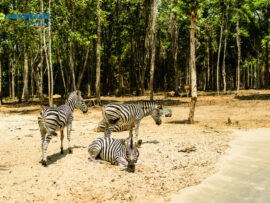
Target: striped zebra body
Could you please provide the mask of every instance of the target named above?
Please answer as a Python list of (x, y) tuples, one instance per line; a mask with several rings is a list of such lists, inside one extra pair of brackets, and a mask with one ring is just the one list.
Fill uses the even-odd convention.
[(133, 136), (133, 127), (135, 127), (136, 139), (136, 141), (138, 141), (139, 129), (140, 121), (145, 117), (151, 115), (151, 116), (155, 121), (157, 125), (161, 125), (161, 121), (160, 117), (162, 116), (162, 106), (154, 102), (140, 102), (136, 104), (109, 104), (104, 107), (102, 111), (103, 115), (103, 119), (105, 124), (105, 137), (110, 137), (112, 127), (113, 128), (117, 125), (124, 125), (129, 126), (129, 137), (132, 138)]
[[(130, 128), (130, 124), (114, 124), (116, 125), (112, 126), (109, 127), (111, 132), (117, 132), (128, 131)], [(104, 121), (105, 120), (101, 120), (98, 125), (98, 126), (96, 130), (98, 132), (104, 132), (105, 130), (105, 126), (106, 128)], [(171, 117), (172, 115), (172, 110), (170, 109), (164, 109), (163, 107), (163, 112), (162, 116), (165, 117)]]
[(70, 144), (70, 135), (72, 126), (73, 116), (72, 114), (75, 107), (76, 107), (80, 108), (85, 114), (87, 111), (87, 107), (84, 102), (82, 97), (80, 91), (73, 91), (69, 96), (65, 104), (57, 107), (49, 107), (42, 110), (39, 117), (38, 118), (38, 123), (40, 128), (41, 136), (42, 159), (42, 163), (45, 167), (47, 164), (47, 148), (51, 139), (52, 135), (57, 135), (55, 131), (61, 131), (61, 154), (63, 154), (63, 141), (64, 135), (63, 131), (66, 126), (67, 128), (68, 149), (69, 153), (73, 153)]
[(135, 170), (135, 165), (137, 162), (139, 156), (139, 152), (137, 148), (140, 144), (141, 146), (142, 141), (140, 139), (137, 143), (133, 143), (133, 139), (118, 139), (110, 138), (104, 137), (106, 138), (99, 138), (95, 140), (89, 145), (88, 150), (90, 156), (89, 161), (97, 162), (96, 158), (100, 157), (102, 160), (110, 162), (111, 164), (124, 166), (129, 167), (134, 170)]

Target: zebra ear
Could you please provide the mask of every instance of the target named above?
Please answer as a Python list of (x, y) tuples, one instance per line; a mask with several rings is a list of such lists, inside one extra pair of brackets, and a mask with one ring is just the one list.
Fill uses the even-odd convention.
[(128, 144), (127, 143), (125, 140), (121, 140), (121, 144), (127, 147)]
[(142, 142), (142, 140), (138, 140), (138, 143), (137, 141), (136, 146), (137, 148), (141, 146)]
[(78, 90), (76, 90), (77, 96), (80, 96), (80, 91)]

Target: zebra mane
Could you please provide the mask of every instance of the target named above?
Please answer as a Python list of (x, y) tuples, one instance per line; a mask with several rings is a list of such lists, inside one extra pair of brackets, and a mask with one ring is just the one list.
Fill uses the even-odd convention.
[(159, 104), (157, 102), (149, 101), (141, 101), (143, 102), (139, 102), (138, 105), (143, 109), (150, 109), (148, 110), (153, 109)]

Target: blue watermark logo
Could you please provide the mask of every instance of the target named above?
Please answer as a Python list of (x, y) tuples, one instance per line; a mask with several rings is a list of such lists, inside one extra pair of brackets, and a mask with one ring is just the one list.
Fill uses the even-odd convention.
[(51, 19), (51, 14), (6, 14), (0, 13), (0, 20), (10, 19), (15, 20), (22, 20), (21, 22), (26, 24), (29, 25), (41, 25), (39, 24), (45, 25), (49, 25), (49, 19)]

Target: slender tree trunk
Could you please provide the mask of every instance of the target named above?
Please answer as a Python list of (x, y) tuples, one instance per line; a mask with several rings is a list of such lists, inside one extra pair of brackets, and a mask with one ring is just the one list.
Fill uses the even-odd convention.
[(101, 25), (100, 14), (101, 10), (100, 9), (100, 0), (98, 0), (97, 3), (97, 44), (96, 57), (97, 61), (96, 68), (96, 82), (95, 86), (96, 90), (96, 97), (98, 105), (100, 105), (100, 57), (101, 39)]
[(60, 55), (58, 47), (57, 50), (58, 59), (60, 66), (60, 70), (62, 78), (64, 90), (66, 95), (68, 94), (67, 88), (66, 84), (65, 77), (63, 69), (63, 62), (62, 64), (63, 61)]
[(82, 70), (80, 72), (77, 83), (77, 88), (79, 91), (81, 83), (83, 78), (83, 74), (84, 75), (87, 64), (89, 54), (90, 46), (88, 46), (87, 49), (85, 59)]
[(150, 99), (152, 102), (153, 98), (153, 83), (154, 79), (155, 61), (155, 48), (156, 48), (155, 44), (156, 26), (156, 16), (157, 4), (156, 0), (152, 0), (152, 17), (151, 34), (151, 55), (150, 78)]
[(15, 63), (16, 65), (15, 56), (12, 63), (12, 98), (14, 101), (15, 97)]
[(0, 47), (0, 107), (2, 104), (2, 47)]
[(255, 80), (256, 78), (256, 87), (257, 89), (261, 88), (260, 79), (260, 54), (258, 50), (257, 52), (257, 58), (256, 71), (256, 75)]
[(74, 49), (73, 44), (74, 43), (70, 42), (69, 49), (69, 56), (70, 64), (70, 68), (72, 75), (72, 89), (75, 90), (76, 90), (75, 74), (74, 67), (74, 59), (73, 55), (74, 57), (73, 47)]
[(223, 31), (224, 21), (224, 17), (222, 13), (222, 23), (220, 29), (220, 38), (219, 43), (218, 54), (216, 74), (216, 78), (217, 92), (219, 94), (220, 85), (219, 80), (219, 71), (220, 55), (222, 43)]
[(195, 107), (197, 100), (197, 89), (196, 70), (196, 66), (195, 43), (195, 37), (196, 23), (198, 11), (198, 8), (196, 8), (193, 13), (191, 10), (191, 21), (190, 40), (190, 58), (191, 84), (191, 104), (188, 121), (189, 121), (190, 125), (194, 123), (194, 119)]
[(27, 104), (29, 96), (28, 91), (28, 54), (25, 48), (24, 53), (24, 66), (23, 77), (24, 83), (23, 92), (24, 92), (23, 94), (24, 102), (26, 102)]
[(122, 56), (121, 53), (118, 59), (119, 76), (119, 95), (122, 96), (123, 94), (123, 77), (122, 62)]
[[(50, 75), (50, 89), (51, 87), (50, 94), (50, 98), (49, 105), (52, 106), (53, 106), (53, 77), (52, 60), (51, 43), (52, 39), (51, 34), (51, 20), (49, 17), (49, 27), (48, 31), (49, 39), (49, 45), (48, 49), (49, 55), (49, 71), (48, 71)], [(51, 0), (49, 0), (49, 14), (51, 14)]]
[(270, 82), (269, 84), (269, 39), (266, 43), (265, 58), (265, 72), (266, 70), (265, 79), (265, 85), (268, 86), (269, 86)]
[(237, 69), (236, 78), (237, 76), (236, 82), (236, 86), (238, 92), (240, 88), (240, 70), (241, 54), (241, 44), (240, 35), (239, 20), (239, 15), (238, 13), (238, 17), (236, 25), (236, 38), (238, 51), (237, 64)]
[(130, 86), (130, 94), (133, 95), (134, 85), (134, 76), (135, 78), (134, 71), (134, 56), (135, 58), (134, 53), (133, 42), (133, 38), (131, 38), (131, 43), (130, 41), (131, 46), (131, 50), (130, 65), (130, 71), (129, 76), (130, 74), (129, 78)]
[(173, 59), (173, 63), (175, 75), (174, 81), (175, 79), (174, 89), (176, 90), (179, 86), (179, 79), (178, 62), (177, 60), (178, 56), (178, 44), (179, 32), (177, 20), (177, 16), (174, 12), (174, 14), (172, 14), (172, 33), (171, 31), (172, 37), (172, 47)]
[(226, 36), (225, 34), (224, 44), (223, 57), (222, 69), (223, 85), (223, 91), (225, 94), (227, 89), (226, 76), (226, 55), (227, 47), (228, 31), (228, 27), (229, 19), (228, 14), (229, 6), (227, 6), (226, 11), (226, 16), (225, 31)]
[(253, 65), (251, 62), (251, 68), (250, 66), (251, 70), (251, 86), (250, 84), (251, 88), (254, 88), (254, 82), (253, 84), (254, 78), (254, 74)]
[(208, 36), (207, 40), (207, 44), (208, 44), (206, 49), (207, 53), (207, 89), (210, 89), (210, 79), (211, 75), (210, 62), (210, 47), (209, 49), (210, 45), (210, 41)]
[(249, 66), (248, 64), (247, 71), (247, 88), (250, 88), (250, 83), (249, 80), (250, 82), (249, 75)]
[(34, 72), (32, 64), (31, 67), (31, 97), (34, 97)]

